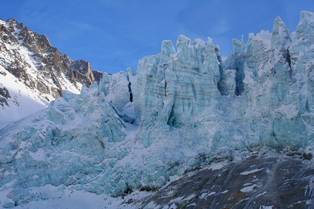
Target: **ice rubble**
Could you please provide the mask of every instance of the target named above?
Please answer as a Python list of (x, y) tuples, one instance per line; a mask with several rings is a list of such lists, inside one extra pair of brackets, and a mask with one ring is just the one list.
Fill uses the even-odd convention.
[(130, 71), (111, 75), (105, 74), (99, 85), (94, 84), (90, 89), (83, 88), (81, 95), (64, 94), (64, 97), (54, 102), (44, 111), (0, 130), (0, 138), (1, 188), (11, 188), (6, 199), (18, 205), (34, 200), (33, 195), (27, 188), (50, 184), (55, 186), (62, 185), (70, 186), (78, 190), (117, 195), (139, 188), (154, 188), (164, 184), (169, 180), (170, 176), (182, 174), (185, 170), (198, 165), (200, 161), (219, 152), (229, 153), (235, 150), (249, 150), (256, 146), (268, 146), (281, 149), (287, 147), (310, 150), (313, 146), (314, 130), (314, 13), (302, 12), (300, 22), (294, 35), (290, 33), (280, 18), (276, 18), (272, 32), (263, 32), (250, 36), (247, 42), (233, 40), (234, 51), (223, 63), (218, 48), (212, 41), (192, 40), (184, 36), (179, 36), (175, 47), (168, 41), (163, 41), (160, 54), (143, 58), (139, 63), (136, 76)]

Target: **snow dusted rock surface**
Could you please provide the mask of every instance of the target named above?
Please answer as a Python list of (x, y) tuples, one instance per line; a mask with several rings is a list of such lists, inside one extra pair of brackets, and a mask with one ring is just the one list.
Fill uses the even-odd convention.
[(144, 200), (139, 208), (148, 209), (178, 208), (183, 209), (205, 208), (216, 209), (230, 208), (239, 209), (262, 209), (266, 208), (277, 209), (286, 209), (290, 208), (297, 209), (305, 209), (313, 207), (313, 190), (312, 186), (314, 178), (314, 171), (313, 164), (293, 157), (286, 157), (252, 156), (239, 162), (230, 162), (223, 166), (219, 167), (206, 167), (199, 171), (189, 173), (180, 178), (172, 182), (154, 194)]
[[(247, 41), (233, 40), (233, 53), (223, 62), (220, 56), (218, 48), (212, 40), (192, 40), (182, 35), (178, 37), (175, 48), (170, 41), (162, 41), (161, 53), (141, 59), (136, 73), (130, 71), (113, 74), (104, 74), (100, 82), (92, 84), (90, 88), (83, 88), (79, 96), (68, 92), (61, 98), (51, 103), (47, 109), (0, 129), (0, 179), (1, 203), (3, 207), (22, 207), (35, 201), (45, 201), (46, 195), (37, 196), (36, 190), (29, 189), (48, 186), (70, 188), (77, 192), (89, 192), (99, 195), (122, 196), (137, 190), (155, 191), (175, 177), (179, 177), (189, 170), (203, 167), (218, 157), (237, 159), (249, 152), (264, 150), (291, 153), (301, 153), (309, 162), (292, 159), (282, 159), (283, 154), (279, 154), (274, 157), (264, 156), (255, 160), (241, 160), (226, 166), (218, 171), (207, 170), (204, 175), (200, 172), (195, 178), (210, 181), (210, 175), (217, 175), (218, 179), (226, 181), (222, 188), (207, 192), (220, 192), (222, 196), (214, 196), (214, 208), (228, 207), (233, 204), (245, 204), (247, 208), (268, 208), (272, 205), (280, 209), (296, 204), (313, 208), (313, 162), (312, 157), (314, 146), (314, 13), (303, 11), (296, 32), (290, 33), (280, 18), (276, 18), (272, 32), (265, 31), (255, 34), (250, 34)], [(202, 192), (202, 187), (192, 187), (191, 183), (184, 187), (185, 178), (173, 183), (178, 186), (177, 193), (171, 194), (164, 200), (166, 188), (150, 198), (139, 207), (150, 208), (166, 206), (173, 209), (180, 206), (171, 204), (181, 194), (193, 202), (183, 202), (185, 208), (197, 208), (195, 204), (204, 204), (193, 198)], [(10, 92), (1, 87), (0, 91), (2, 98), (10, 99)], [(254, 191), (272, 192), (276, 197), (260, 196)], [(289, 184), (295, 181), (296, 194), (290, 194)], [(278, 206), (274, 203), (282, 197), (289, 202), (279, 201)], [(241, 177), (237, 185), (234, 180), (239, 173)], [(223, 189), (233, 189), (231, 194)], [(203, 184), (196, 181), (195, 186)], [(255, 175), (256, 170), (256, 182), (252, 179)], [(309, 188), (305, 194), (305, 185)], [(220, 184), (215, 181), (212, 185)]]
[(30, 30), (22, 24), (12, 19), (0, 22), (0, 115), (0, 125), (11, 121), (15, 121), (46, 107), (48, 103), (61, 95), (63, 90), (66, 90), (75, 93), (79, 93), (82, 85), (90, 85), (94, 80), (94, 74), (89, 63), (83, 60), (73, 61), (65, 55), (59, 52), (56, 48), (52, 47), (47, 38), (43, 35), (38, 34)]

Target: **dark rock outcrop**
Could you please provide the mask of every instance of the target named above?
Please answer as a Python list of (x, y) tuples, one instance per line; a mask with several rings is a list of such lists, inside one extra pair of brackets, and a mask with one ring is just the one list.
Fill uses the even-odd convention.
[(279, 209), (286, 209), (290, 208), (297, 209), (314, 209), (314, 167), (310, 162), (303, 159), (297, 159), (290, 157), (252, 157), (243, 161), (231, 163), (220, 169), (214, 169), (206, 168), (187, 175), (171, 183), (144, 201), (141, 207), (142, 209), (157, 208), (203, 209), (207, 208), (214, 209), (262, 209), (266, 208)]
[(99, 83), (99, 82), (102, 78), (103, 77), (103, 73), (99, 72), (100, 71), (93, 70), (94, 80)]
[(0, 106), (8, 105), (7, 99), (11, 98), (11, 97), (8, 90), (4, 87), (0, 87)]

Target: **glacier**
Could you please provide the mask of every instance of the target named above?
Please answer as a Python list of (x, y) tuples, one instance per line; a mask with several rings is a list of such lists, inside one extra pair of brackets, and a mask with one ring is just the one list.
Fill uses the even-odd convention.
[(65, 91), (62, 97), (50, 103), (48, 108), (0, 129), (0, 191), (6, 191), (6, 198), (1, 203), (3, 207), (13, 207), (46, 197), (39, 197), (29, 188), (50, 185), (58, 187), (63, 185), (81, 191), (119, 196), (136, 189), (153, 190), (167, 183), (170, 179), (211, 160), (217, 156), (236, 157), (265, 148), (280, 151), (291, 150), (314, 154), (314, 13), (303, 11), (296, 31), (291, 33), (279, 17), (275, 19), (272, 32), (266, 31), (249, 35), (248, 40), (233, 40), (233, 53), (223, 61), (219, 52), (219, 48), (212, 40), (190, 39), (183, 35), (179, 36), (174, 47), (172, 41), (162, 41), (160, 53), (141, 59), (135, 72), (131, 70), (114, 74), (104, 74), (99, 83), (93, 83), (89, 88), (83, 87), (80, 94), (76, 95)]

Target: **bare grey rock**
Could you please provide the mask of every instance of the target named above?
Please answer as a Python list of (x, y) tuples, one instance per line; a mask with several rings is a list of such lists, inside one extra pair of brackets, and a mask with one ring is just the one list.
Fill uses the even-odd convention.
[(314, 209), (313, 200), (314, 202), (313, 192), (314, 168), (312, 163), (302, 159), (297, 159), (294, 157), (251, 157), (240, 162), (232, 162), (220, 169), (216, 169), (207, 168), (197, 171), (192, 174), (188, 174), (164, 187), (142, 203), (141, 209), (159, 208), (202, 209), (208, 208), (213, 209), (259, 209), (263, 208), (282, 209), (286, 209), (290, 208), (297, 209)]
[(7, 99), (9, 99), (11, 97), (8, 90), (4, 87), (1, 87), (0, 85), (0, 106), (8, 105)]

